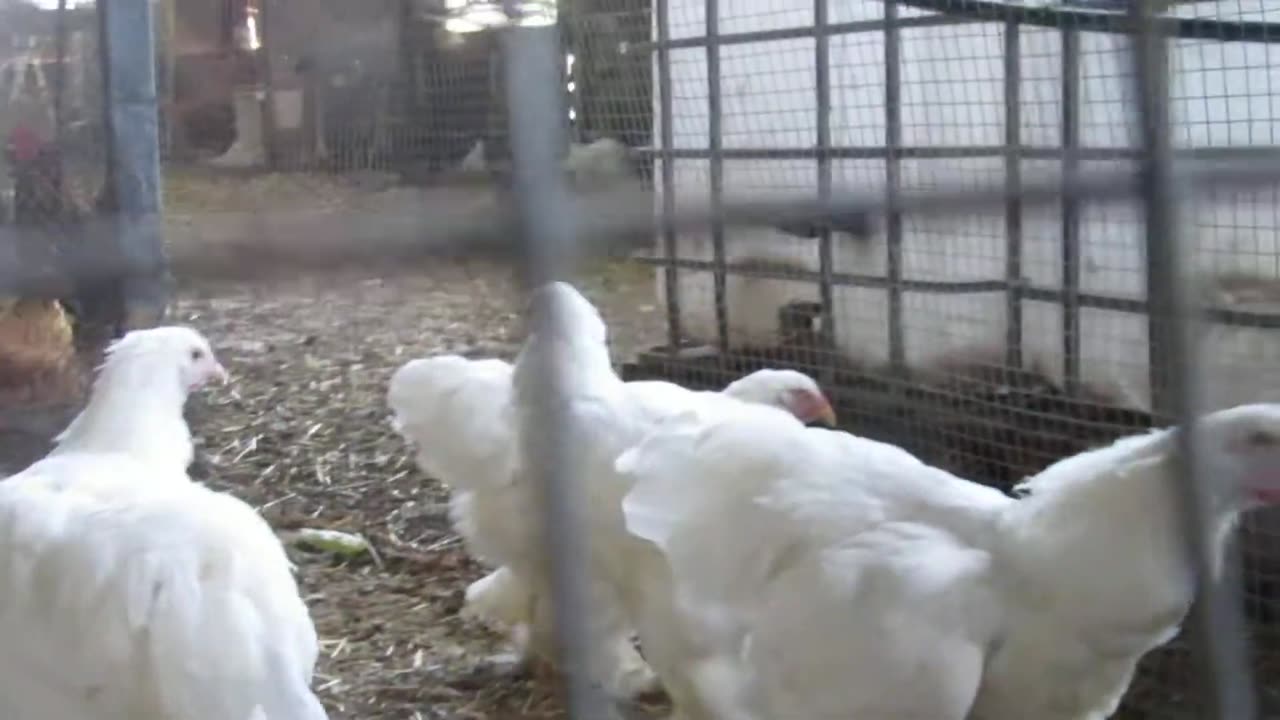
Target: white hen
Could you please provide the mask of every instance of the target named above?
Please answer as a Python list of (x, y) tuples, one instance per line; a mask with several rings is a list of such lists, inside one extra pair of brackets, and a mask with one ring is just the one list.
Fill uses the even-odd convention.
[(170, 327), (131, 332), (112, 346), (94, 384), (87, 406), (61, 435), (49, 456), (0, 484), (0, 575), (6, 586), (0, 604), (0, 717), (10, 720), (322, 720), (326, 714), (308, 687), (318, 650), (316, 635), (284, 552), (270, 527), (246, 503), (190, 482), (185, 471), (193, 453), (182, 411), (188, 392), (225, 373), (204, 338), (188, 328)]
[[(467, 613), (515, 629), (526, 659), (550, 656), (550, 621), (546, 595), (534, 592), (540, 563), (535, 489), (518, 474), (518, 447), (513, 380), (517, 368), (499, 360), (471, 360), (451, 355), (410, 361), (391, 378), (387, 397), (397, 430), (415, 447), (419, 467), (452, 488), (451, 509), (455, 524), (474, 556), (500, 568), (467, 589)], [(570, 361), (593, 367), (594, 373), (575, 373), (572, 391), (579, 408), (603, 391), (611, 404), (598, 405), (595, 430), (623, 427), (623, 435), (594, 453), (597, 466), (611, 475), (612, 455), (641, 436), (648, 424), (671, 413), (720, 397), (721, 393), (691, 391), (671, 383), (652, 381), (622, 383), (612, 370), (605, 341), (606, 330), (594, 307), (568, 285), (557, 284), (554, 291), (568, 295), (577, 325), (567, 345), (577, 354)], [(794, 371), (764, 369), (726, 386), (723, 395), (782, 407), (806, 421), (835, 423), (832, 407), (811, 378)], [(653, 687), (653, 677), (634, 649), (610, 586), (593, 586), (607, 631), (614, 666), (603, 681), (616, 695), (629, 696)], [(626, 488), (591, 485), (592, 513), (612, 537), (624, 540), (619, 503)]]
[[(938, 720), (1095, 720), (1113, 714), (1142, 655), (1173, 638), (1192, 600), (1193, 586), (1170, 477), (1175, 434), (1167, 430), (1137, 436), (1057, 462), (1022, 485), (1018, 500), (925, 465), (896, 447), (837, 432), (809, 429), (778, 415), (754, 411), (708, 420), (687, 416), (675, 419), (618, 458), (617, 469), (636, 484), (623, 504), (629, 529), (660, 547), (670, 572), (671, 623), (688, 635), (682, 671), (702, 702), (686, 717), (896, 720), (911, 718)], [(1207, 415), (1200, 426), (1216, 496), (1216, 538), (1224, 540), (1241, 510), (1280, 500), (1280, 405), (1249, 405)]]

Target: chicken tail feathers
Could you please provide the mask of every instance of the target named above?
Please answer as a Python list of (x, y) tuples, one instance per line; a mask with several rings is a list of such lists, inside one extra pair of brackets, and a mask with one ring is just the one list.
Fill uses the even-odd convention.
[(328, 720), (328, 715), (310, 687), (306, 675), (279, 650), (269, 649), (264, 656), (265, 671), (261, 690), (262, 708), (268, 720)]

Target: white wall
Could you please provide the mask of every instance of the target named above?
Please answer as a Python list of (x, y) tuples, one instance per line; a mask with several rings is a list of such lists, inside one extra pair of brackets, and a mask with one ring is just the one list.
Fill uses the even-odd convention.
[[(905, 146), (1003, 145), (1003, 27), (997, 22), (902, 30), (902, 139)], [(1175, 143), (1195, 147), (1280, 144), (1279, 49), (1259, 44), (1178, 41), (1174, 50)], [(724, 147), (812, 147), (816, 136), (812, 38), (723, 47), (721, 55)], [(1188, 240), (1194, 243), (1197, 267), (1208, 279), (1223, 273), (1242, 273), (1280, 282), (1276, 192), (1219, 193), (1187, 210)], [(1005, 294), (956, 295), (907, 292), (905, 296), (904, 329), (908, 365), (921, 370), (936, 369), (942, 361), (1001, 359), (1005, 332)], [(1003, 213), (906, 219), (903, 244), (904, 276), (924, 280), (986, 280), (1003, 278), (1006, 246)], [(877, 32), (831, 38), (832, 134), (835, 145), (884, 145), (883, 36)], [(1139, 408), (1148, 406), (1146, 316), (1087, 309), (1081, 313), (1084, 382)], [(1136, 208), (1085, 207), (1081, 227), (1081, 290), (1138, 299), (1144, 294), (1143, 231)], [(1221, 406), (1265, 398), (1280, 400), (1280, 331), (1216, 327), (1209, 329), (1206, 357), (1210, 404)], [(1128, 108), (1133, 107), (1128, 57), (1122, 36), (1092, 33), (1081, 36), (1082, 146), (1125, 146), (1129, 141)], [(1057, 30), (1022, 28), (1022, 137), (1027, 145), (1053, 147), (1060, 145), (1060, 44)], [(817, 300), (816, 284), (729, 276), (727, 293), (733, 345), (766, 344), (776, 340), (776, 308), (794, 299)], [(881, 289), (836, 288), (837, 342), (852, 359), (873, 365), (888, 361), (887, 292)], [(707, 148), (705, 49), (672, 50), (675, 147)], [(812, 160), (726, 161), (724, 165), (726, 192), (814, 190), (817, 165)], [(1060, 212), (1027, 212), (1023, 225), (1023, 272), (1036, 285), (1061, 288)], [(722, 33), (811, 25), (811, 0), (720, 0)], [(1024, 356), (1058, 382), (1062, 380), (1062, 313), (1057, 305), (1027, 301), (1024, 308)], [(916, 190), (947, 182), (1000, 182), (1002, 159), (903, 160), (903, 185)], [(817, 243), (767, 231), (730, 234), (727, 251), (730, 260), (748, 256), (779, 259), (817, 270)], [(715, 339), (712, 274), (681, 271), (680, 297), (686, 331), (700, 339)], [(865, 241), (841, 239), (835, 243), (835, 268), (841, 272), (885, 275), (884, 235)], [(836, 185), (866, 189), (884, 187), (884, 161), (835, 161)], [(671, 35), (675, 38), (704, 35), (704, 0), (671, 0)], [(707, 161), (677, 160), (677, 203), (706, 196)], [(878, 19), (884, 6), (872, 0), (831, 2), (831, 22)], [(1280, 21), (1280, 0), (1245, 0), (1230, 17)], [(680, 256), (711, 259), (710, 238), (687, 234), (680, 241)], [(1059, 172), (1058, 161), (1024, 161), (1023, 177)], [(1086, 171), (1106, 166), (1096, 160), (1084, 164)], [(1280, 311), (1280, 304), (1246, 309)], [(666, 298), (660, 272), (657, 297)], [(902, 17), (923, 14), (904, 7)]]

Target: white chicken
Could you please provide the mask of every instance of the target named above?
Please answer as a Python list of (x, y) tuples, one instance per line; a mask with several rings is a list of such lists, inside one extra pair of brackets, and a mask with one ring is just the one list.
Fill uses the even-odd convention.
[(131, 332), (110, 347), (83, 411), (56, 440), (56, 447), (47, 457), (0, 483), (0, 576), (6, 585), (0, 603), (0, 718), (15, 720), (322, 720), (327, 716), (308, 686), (319, 648), (315, 631), (282, 547), (269, 526), (246, 503), (191, 482), (185, 471), (193, 452), (182, 410), (189, 392), (225, 374), (204, 337), (189, 328), (167, 327)]
[[(652, 542), (663, 566), (636, 569), (667, 601), (664, 658), (649, 658), (664, 679), (676, 672), (695, 694), (679, 707), (685, 718), (764, 719), (1096, 720), (1113, 714), (1142, 656), (1175, 636), (1193, 598), (1193, 570), (1184, 545), (1172, 474), (1175, 433), (1166, 429), (1136, 436), (1059, 461), (1021, 485), (1016, 499), (926, 465), (897, 447), (842, 433), (806, 428), (783, 414), (754, 409), (710, 419), (689, 414), (673, 419), (616, 460), (616, 469), (634, 485), (623, 506), (629, 531)], [(1215, 492), (1215, 535), (1221, 547), (1242, 510), (1280, 501), (1280, 404), (1242, 406), (1204, 416), (1199, 431)]]
[[(514, 378), (522, 371), (520, 358), (515, 367), (500, 360), (472, 360), (452, 355), (410, 361), (392, 376), (387, 396), (397, 430), (413, 445), (420, 468), (452, 488), (451, 511), (456, 526), (474, 556), (499, 568), (467, 589), (466, 613), (514, 630), (523, 659), (551, 658), (551, 621), (545, 579), (538, 578), (541, 546), (538, 540), (536, 490), (520, 476)], [(782, 407), (807, 422), (836, 422), (831, 406), (811, 377), (790, 370), (762, 370), (733, 382), (720, 393), (691, 391), (671, 383), (654, 381), (624, 383), (615, 375), (609, 360), (604, 323), (589, 302), (568, 285), (556, 284), (551, 292), (570, 298), (577, 325), (569, 344), (582, 352), (574, 360), (594, 370), (575, 374), (574, 395), (586, 399), (605, 392), (610, 404), (600, 406), (596, 429), (614, 428), (621, 435), (589, 454), (610, 477), (613, 455), (640, 438), (649, 424), (666, 415), (723, 396)], [(601, 681), (616, 696), (630, 697), (656, 687), (653, 675), (631, 644), (629, 628), (608, 582), (592, 585), (600, 612), (609, 667)], [(584, 474), (596, 534), (590, 543), (596, 548), (612, 541), (631, 542), (622, 528), (620, 502), (626, 488), (600, 486)]]

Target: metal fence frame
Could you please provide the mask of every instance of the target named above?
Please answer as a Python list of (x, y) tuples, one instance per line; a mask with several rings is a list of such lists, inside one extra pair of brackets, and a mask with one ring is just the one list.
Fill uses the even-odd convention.
[[(830, 24), (827, 0), (815, 0), (812, 26), (727, 34), (720, 33), (719, 0), (706, 0), (704, 35), (673, 40), (670, 36), (668, 0), (655, 0), (657, 39), (639, 49), (657, 54), (660, 144), (649, 153), (661, 162), (661, 219), (663, 256), (643, 259), (664, 271), (668, 338), (666, 352), (674, 358), (682, 346), (679, 269), (713, 272), (716, 346), (728, 350), (727, 274), (814, 281), (819, 287), (823, 340), (834, 347), (833, 290), (834, 285), (887, 288), (889, 369), (893, 375), (906, 375), (902, 291), (957, 293), (1003, 291), (1007, 296), (1006, 366), (1021, 370), (1023, 300), (1053, 301), (1063, 307), (1063, 365), (1067, 394), (1074, 397), (1080, 385), (1080, 310), (1086, 306), (1148, 315), (1152, 416), (1179, 423), (1179, 481), (1190, 554), (1196, 559), (1198, 598), (1192, 635), (1199, 672), (1216, 717), (1247, 720), (1257, 715), (1239, 601), (1239, 584), (1216, 582), (1208, 569), (1207, 501), (1194, 441), (1198, 409), (1197, 314), (1185, 297), (1182, 249), (1174, 216), (1183, 184), (1173, 171), (1175, 154), (1169, 140), (1167, 38), (1273, 42), (1280, 38), (1280, 24), (1160, 18), (1149, 0), (1132, 0), (1128, 14), (1017, 6), (983, 0), (884, 0), (882, 20)], [(884, 277), (834, 272), (830, 223), (818, 230), (819, 268), (817, 272), (727, 266), (723, 218), (723, 161), (727, 159), (816, 159), (818, 207), (827, 207), (832, 195), (832, 161), (835, 157), (885, 160), (886, 273)], [(1080, 291), (1080, 201), (1069, 192), (1061, 195), (1062, 289), (1035, 286), (1022, 278), (1022, 160), (1060, 158), (1063, 187), (1077, 183), (1081, 159), (1137, 160), (1147, 239), (1146, 301)], [(903, 278), (899, 162), (905, 158), (990, 158), (1004, 158), (1006, 265), (1004, 278), (967, 282), (909, 281)], [(986, 21), (1004, 23), (1004, 146), (987, 147), (906, 147), (901, 144), (901, 29)], [(815, 42), (816, 133), (814, 147), (790, 149), (724, 149), (719, 49), (725, 45), (811, 37)], [(1080, 31), (1132, 34), (1142, 148), (1080, 147)], [(885, 72), (884, 146), (838, 147), (831, 145), (829, 40), (832, 35), (883, 32)], [(1021, 25), (1061, 29), (1061, 144), (1053, 148), (1024, 146), (1020, 138)], [(708, 141), (706, 150), (674, 148), (670, 53), (675, 48), (706, 48)], [(680, 259), (674, 225), (674, 160), (708, 160), (711, 261)], [(1202, 315), (1227, 325), (1280, 329), (1280, 315), (1208, 307)], [(938, 13), (930, 16), (899, 18), (897, 2)], [(1232, 151), (1186, 151), (1178, 155), (1218, 157), (1233, 155)]]
[[(1080, 147), (1080, 31), (1123, 33), (1145, 26), (1130, 15), (1053, 7), (1026, 7), (982, 0), (898, 0), (901, 4), (939, 14), (900, 18), (897, 3), (885, 1), (883, 19), (829, 24), (826, 0), (815, 0), (815, 23), (810, 26), (725, 34), (719, 33), (717, 0), (706, 0), (706, 34), (672, 40), (668, 30), (669, 0), (654, 0), (657, 19), (657, 41), (637, 48), (657, 53), (661, 144), (649, 153), (662, 162), (661, 184), (664, 219), (673, 213), (675, 159), (709, 160), (712, 216), (722, 207), (724, 159), (817, 159), (819, 203), (825, 204), (830, 198), (832, 159), (884, 159), (886, 168), (885, 222), (887, 273), (883, 276), (834, 272), (830, 226), (820, 228), (818, 271), (774, 270), (726, 266), (722, 224), (712, 223), (713, 261), (680, 258), (669, 221), (664, 224), (664, 255), (641, 260), (664, 268), (670, 352), (677, 352), (682, 339), (677, 269), (713, 272), (718, 347), (727, 348), (726, 275), (813, 281), (819, 285), (825, 341), (832, 342), (833, 286), (887, 288), (889, 295), (889, 371), (905, 375), (902, 291), (955, 294), (1003, 291), (1007, 297), (1006, 367), (1022, 369), (1022, 312), (1024, 300), (1058, 303), (1063, 309), (1063, 363), (1068, 393), (1074, 395), (1080, 384), (1079, 315), (1083, 307), (1152, 315), (1151, 302), (1081, 291), (1079, 267), (1080, 202), (1069, 194), (1062, 198), (1062, 289), (1038, 286), (1022, 278), (1021, 161), (1061, 159), (1064, 184), (1071, 184), (1084, 160), (1141, 160), (1148, 156), (1144, 148)], [(902, 213), (897, 209), (902, 159), (997, 158), (1005, 159), (1007, 265), (1004, 278), (972, 281), (913, 281), (902, 278)], [(1004, 57), (1005, 145), (992, 146), (902, 146), (900, 30), (977, 22), (1002, 22), (1005, 29)], [(720, 135), (721, 100), (718, 54), (721, 46), (800, 38), (815, 39), (817, 132), (812, 148), (723, 148)], [(828, 112), (831, 100), (828, 42), (831, 36), (884, 32), (885, 91), (884, 95), (885, 143), (881, 146), (832, 146)], [(1053, 147), (1023, 145), (1020, 136), (1021, 72), (1020, 27), (1027, 25), (1061, 30), (1061, 144)], [(707, 52), (709, 141), (707, 149), (674, 148), (670, 129), (674, 120), (670, 84), (670, 49), (705, 47)], [(1152, 17), (1151, 25), (1164, 38), (1280, 43), (1280, 23)], [(1243, 327), (1280, 328), (1280, 315), (1207, 307), (1207, 316), (1217, 323)], [(1226, 160), (1242, 153), (1234, 147), (1173, 151), (1182, 157)], [(1153, 414), (1171, 420), (1171, 409), (1160, 397), (1158, 373), (1153, 373)], [(1280, 160), (1280, 147), (1251, 147), (1243, 152), (1273, 154)], [(1158, 349), (1152, 351), (1152, 368), (1161, 362)]]

